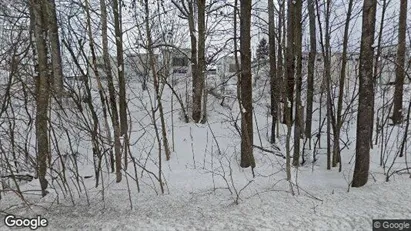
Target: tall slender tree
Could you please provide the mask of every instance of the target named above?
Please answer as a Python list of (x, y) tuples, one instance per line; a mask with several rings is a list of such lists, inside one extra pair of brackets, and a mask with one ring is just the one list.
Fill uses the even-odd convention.
[(192, 97), (193, 101), (192, 106), (193, 106), (192, 115), (193, 120), (197, 123), (201, 120), (206, 121), (206, 116), (201, 117), (202, 109), (202, 103), (204, 87), (204, 78), (206, 69), (205, 50), (205, 39), (206, 31), (205, 13), (206, 7), (205, 0), (193, 1), (195, 0), (180, 0), (182, 1), (172, 0), (172, 4), (181, 12), (180, 18), (187, 19), (190, 37), (191, 53), (190, 61), (191, 65), (192, 85), (192, 90), (193, 94)]
[(244, 168), (250, 167), (254, 170), (255, 166), (255, 160), (253, 154), (253, 122), (252, 91), (251, 55), (251, 18), (252, 0), (240, 0), (240, 40), (241, 62), (241, 73), (240, 77), (241, 93), (240, 103), (241, 117), (241, 161), (240, 166)]
[[(198, 75), (196, 78), (196, 84), (194, 87), (193, 104), (193, 119), (197, 122), (199, 122), (201, 118), (201, 123), (205, 123), (207, 119), (206, 113), (205, 108), (206, 110), (206, 100), (203, 100), (204, 106), (204, 111), (202, 110), (202, 101), (203, 93), (205, 98), (208, 94), (204, 91), (204, 87), (206, 72), (205, 44), (206, 29), (205, 10), (206, 7), (205, 0), (197, 0), (198, 22), (197, 21), (198, 27)], [(200, 114), (203, 112), (203, 115)], [(195, 107), (195, 114), (194, 112)]]
[[(113, 0), (112, 3), (113, 12), (114, 20), (114, 33), (115, 37), (117, 66), (116, 66), (119, 88), (119, 115), (120, 129), (120, 133), (123, 138), (125, 146), (128, 146), (128, 139), (127, 134), (128, 130), (127, 115), (126, 87), (125, 86), (124, 61), (123, 39), (122, 22), (122, 4), (123, 6), (122, 0)], [(127, 156), (125, 153), (124, 158), (124, 168), (127, 169)]]
[[(110, 107), (112, 112), (111, 115), (111, 121), (113, 125), (114, 139), (114, 147), (115, 161), (113, 161), (113, 156), (112, 151), (110, 151), (111, 167), (113, 171), (115, 162), (116, 167), (116, 173), (118, 183), (121, 179), (121, 148), (120, 135), (121, 137), (120, 125), (116, 100), (116, 93), (114, 85), (114, 78), (112, 72), (111, 60), (109, 52), (108, 41), (108, 33), (107, 6), (105, 0), (100, 0), (101, 17), (102, 41), (102, 45), (104, 68), (104, 72), (106, 73), (109, 96)], [(98, 80), (100, 98), (103, 106), (103, 114), (106, 114), (105, 109), (104, 103), (106, 100), (103, 92), (103, 88), (99, 80)], [(89, 37), (93, 36), (90, 33)], [(91, 25), (89, 31), (91, 32)]]
[(49, 106), (50, 86), (50, 72), (48, 62), (48, 45), (47, 41), (48, 33), (48, 18), (47, 11), (43, 10), (48, 8), (46, 0), (30, 1), (30, 6), (32, 9), (35, 24), (34, 29), (38, 69), (36, 84), (36, 122), (35, 126), (36, 130), (37, 164), (37, 175), (41, 186), (42, 196), (46, 196), (47, 192), (48, 182), (46, 178), (47, 164), (47, 159), (50, 154), (49, 151), (49, 138), (48, 134), (49, 124), (48, 110)]
[(395, 72), (396, 74), (395, 86), (394, 99), (393, 104), (394, 102), (393, 114), (392, 119), (394, 124), (399, 124), (402, 122), (403, 96), (403, 89), (405, 74), (405, 62), (406, 40), (406, 34), (407, 12), (407, 0), (401, 0), (400, 3), (399, 24), (398, 31), (398, 41)]
[(47, 8), (49, 31), (50, 49), (52, 65), (53, 78), (52, 79), (53, 85), (53, 89), (56, 95), (60, 97), (63, 90), (63, 80), (62, 61), (60, 47), (60, 42), (58, 30), (58, 25), (55, 0), (48, 0), (47, 3), (48, 8)]
[(295, 33), (294, 40), (295, 38), (294, 46), (294, 50), (295, 54), (294, 54), (296, 61), (296, 85), (295, 96), (296, 94), (295, 103), (295, 113), (294, 134), (294, 143), (293, 162), (293, 166), (300, 166), (300, 140), (301, 134), (303, 130), (302, 123), (303, 118), (302, 117), (302, 105), (301, 101), (302, 81), (302, 0), (294, 0), (295, 8), (295, 20), (294, 29)]
[(312, 124), (313, 102), (314, 80), (314, 75), (315, 59), (317, 51), (316, 27), (315, 16), (315, 0), (307, 0), (308, 10), (309, 23), (310, 45), (310, 49), (308, 59), (308, 65), (307, 70), (308, 68), (307, 79), (307, 96), (306, 115), (306, 119), (305, 134), (306, 138), (311, 139)]
[(284, 119), (287, 124), (291, 125), (293, 118), (292, 113), (292, 109), (294, 104), (294, 100), (295, 70), (295, 57), (294, 53), (295, 47), (295, 25), (296, 21), (295, 16), (295, 0), (288, 0), (287, 4), (288, 8), (287, 15), (287, 33), (286, 56), (286, 73), (285, 80), (286, 98), (284, 104), (285, 104), (284, 111)]
[(280, 92), (278, 81), (276, 66), (276, 56), (275, 33), (274, 10), (274, 5), (273, 0), (268, 0), (269, 25), (269, 52), (270, 74), (270, 78), (271, 112), (272, 119), (271, 134), (271, 140), (270, 138), (271, 143), (275, 143), (275, 135), (276, 137), (275, 127), (277, 122), (278, 114), (278, 108)]
[(373, 113), (372, 101), (374, 92), (373, 85), (373, 65), (374, 53), (373, 48), (375, 28), (376, 6), (377, 2), (373, 0), (364, 0), (363, 4), (362, 29), (360, 55), (359, 83), (359, 101), (357, 118), (356, 147), (356, 154), (355, 167), (353, 176), (352, 187), (360, 187), (366, 184), (368, 180), (370, 160), (371, 132), (370, 127), (373, 122), (368, 118), (371, 118)]
[(334, 140), (332, 166), (336, 167), (337, 163), (340, 163), (340, 170), (341, 172), (340, 149), (340, 133), (343, 121), (342, 120), (342, 111), (344, 92), (344, 87), (346, 75), (347, 57), (349, 30), (353, 5), (354, 0), (349, 0), (344, 31), (343, 42), (341, 68), (339, 83), (339, 90), (337, 106), (336, 121), (335, 129), (334, 134)]

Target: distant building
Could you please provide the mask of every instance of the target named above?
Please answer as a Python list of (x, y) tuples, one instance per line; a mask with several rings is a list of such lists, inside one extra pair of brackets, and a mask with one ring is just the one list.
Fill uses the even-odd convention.
[[(146, 53), (129, 53), (124, 55), (124, 70), (125, 78), (131, 80), (133, 79), (140, 80), (148, 77), (150, 68), (151, 70), (149, 55)], [(107, 75), (105, 71), (105, 67), (104, 60), (102, 56), (97, 56), (96, 61), (97, 70), (99, 74), (100, 80), (107, 80)], [(115, 56), (110, 56), (111, 66), (112, 73), (113, 77), (117, 77), (118, 73), (117, 66), (117, 61)], [(88, 66), (88, 71), (91, 76), (95, 77), (94, 69), (92, 68), (92, 60), (89, 56), (89, 61), (91, 62)], [(155, 63), (157, 68), (159, 68), (159, 54), (154, 54)]]
[(219, 82), (220, 88), (219, 90), (224, 94), (234, 94), (237, 88), (236, 86), (237, 84), (237, 67), (234, 55), (227, 55), (219, 60), (217, 63), (217, 74), (219, 77)]
[[(324, 57), (322, 53), (317, 53), (315, 57), (314, 72), (314, 91), (319, 92), (324, 89)], [(330, 59), (331, 78), (330, 82), (332, 86), (337, 86), (339, 82), (340, 75), (342, 66), (342, 62), (343, 56), (341, 52), (332, 52)], [(359, 53), (347, 53), (346, 74), (346, 80), (355, 80), (356, 76), (358, 76)], [(307, 81), (306, 80), (306, 76), (308, 73), (308, 66), (309, 52), (302, 52), (302, 68), (303, 80)], [(348, 89), (353, 81), (346, 81), (345, 87)]]
[(230, 55), (223, 57), (218, 63), (219, 68), (218, 71), (220, 75), (234, 75), (237, 71), (237, 69), (234, 55)]
[(172, 48), (168, 49), (164, 49), (162, 52), (163, 56), (163, 62), (169, 67), (170, 73), (174, 76), (187, 76), (191, 75), (191, 64), (190, 66), (191, 49), (185, 48), (181, 49), (177, 49), (179, 50)]
[[(389, 46), (382, 47), (381, 52), (380, 59), (376, 62), (378, 62), (378, 70), (377, 83), (384, 84), (394, 84), (396, 77), (396, 73), (395, 73), (397, 65), (396, 61), (397, 57), (397, 45)], [(406, 72), (405, 83), (410, 83), (410, 79), (407, 77), (411, 76), (411, 59), (410, 48), (407, 48), (405, 55), (405, 60), (404, 67)]]

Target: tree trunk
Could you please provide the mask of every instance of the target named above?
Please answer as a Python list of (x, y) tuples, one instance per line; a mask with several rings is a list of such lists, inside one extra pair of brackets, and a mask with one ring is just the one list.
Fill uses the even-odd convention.
[(344, 85), (346, 76), (347, 52), (348, 47), (349, 27), (350, 23), (353, 4), (353, 0), (349, 0), (348, 7), (346, 18), (343, 41), (342, 59), (340, 76), (339, 83), (339, 90), (337, 106), (336, 125), (335, 124), (336, 131), (334, 131), (334, 142), (332, 167), (336, 167), (339, 162), (341, 167), (340, 152), (340, 133), (343, 121), (342, 120), (342, 107), (344, 95)]
[(240, 110), (242, 115), (241, 120), (241, 163), (240, 165), (243, 169), (251, 166), (252, 170), (256, 167), (253, 153), (253, 118), (252, 114), (253, 109), (252, 104), (252, 84), (251, 61), (251, 51), (250, 47), (251, 35), (250, 31), (251, 25), (251, 10), (252, 0), (240, 0), (240, 39), (241, 61), (241, 78), (240, 82), (241, 86), (241, 106)]
[[(148, 0), (145, 0), (145, 12), (146, 14), (145, 23), (147, 38), (149, 58), (149, 63), (153, 76), (154, 88), (159, 111), (160, 115), (161, 126), (162, 138), (164, 148), (167, 162), (170, 158), (171, 154), (168, 141), (165, 121), (164, 116), (163, 106), (162, 105), (160, 89), (158, 75), (156, 68), (155, 62), (156, 62), (154, 55), (153, 49), (153, 45), (151, 33), (151, 29), (149, 23), (150, 18), (149, 9), (149, 5)], [(159, 160), (161, 163), (161, 158), (160, 156)], [(161, 166), (160, 168), (159, 166), (160, 170), (161, 172)]]
[(194, 7), (192, 1), (190, 0), (188, 2), (188, 21), (190, 34), (191, 52), (191, 64), (193, 96), (192, 109), (193, 107), (192, 116), (195, 123), (200, 122), (201, 116), (201, 93), (199, 90), (199, 79), (198, 56), (198, 52), (196, 31), (194, 11)]
[(400, 3), (399, 27), (398, 30), (398, 38), (397, 55), (395, 71), (396, 73), (395, 87), (394, 98), (394, 103), (393, 114), (392, 119), (394, 124), (400, 124), (402, 121), (402, 112), (403, 106), (402, 108), (403, 98), (403, 89), (405, 74), (405, 65), (406, 39), (406, 31), (407, 9), (407, 0), (401, 0)]
[(294, 143), (293, 162), (293, 166), (300, 166), (300, 141), (302, 129), (301, 125), (302, 125), (301, 111), (302, 107), (301, 102), (302, 80), (302, 24), (301, 20), (302, 14), (302, 0), (295, 0), (295, 13), (294, 36), (295, 40), (294, 51), (294, 55), (296, 58), (296, 87), (295, 112), (294, 135)]
[[(127, 113), (126, 90), (125, 85), (124, 64), (124, 60), (123, 41), (122, 36), (123, 38), (122, 25), (122, 4), (121, 0), (113, 0), (112, 5), (113, 3), (114, 28), (116, 45), (117, 61), (117, 67), (119, 90), (119, 112), (120, 132), (120, 136), (123, 136), (124, 145), (128, 145), (128, 139), (127, 134), (128, 130), (127, 117)], [(127, 169), (128, 162), (126, 153), (124, 156), (124, 169)]]
[[(380, 22), (378, 36), (377, 48), (374, 65), (374, 84), (376, 84), (378, 80), (379, 80), (381, 84), (381, 72), (382, 68), (380, 59), (381, 55), (382, 45), (382, 39), (384, 27), (385, 16), (388, 4), (387, 0), (383, 0), (382, 5), (382, 9)], [(376, 139), (375, 143), (377, 146), (378, 139), (378, 135), (382, 129), (379, 127), (378, 116), (377, 114), (376, 129)], [(375, 108), (375, 99), (373, 104), (373, 108)], [(373, 131), (373, 127), (371, 127), (371, 131)]]
[[(107, 76), (109, 86), (109, 95), (111, 97), (110, 90), (111, 87), (114, 88), (114, 86), (110, 86), (110, 84), (113, 84), (113, 80), (111, 64), (111, 60), (109, 52), (108, 43), (108, 33), (107, 10), (107, 6), (104, 0), (100, 0), (101, 17), (102, 39), (102, 46), (104, 67), (104, 71)], [(107, 135), (109, 140), (109, 144), (112, 145), (111, 140), (111, 133), (109, 130), (107, 118), (108, 118), (106, 106), (106, 98), (104, 94), (104, 90), (100, 80), (100, 77), (98, 73), (96, 73), (96, 77), (98, 85), (99, 93), (103, 111), (103, 116), (105, 117), (105, 121), (107, 129)], [(120, 150), (120, 141), (118, 133), (118, 122), (115, 122), (116, 117), (112, 117), (111, 119), (113, 126), (117, 123), (117, 127), (113, 129), (115, 134), (114, 137), (114, 152), (117, 158), (121, 155), (119, 154)], [(116, 170), (114, 166), (115, 162), (112, 149), (110, 149), (109, 153), (110, 157), (111, 169), (112, 171)], [(112, 101), (110, 97), (110, 102)], [(117, 116), (117, 109), (116, 114)]]
[(270, 84), (271, 106), (271, 112), (272, 120), (271, 133), (271, 137), (270, 142), (275, 144), (275, 127), (277, 122), (279, 98), (280, 94), (279, 89), (278, 79), (276, 67), (276, 51), (275, 38), (274, 5), (273, 0), (268, 0), (269, 24), (269, 52), (270, 74)]
[(47, 35), (48, 15), (43, 9), (47, 6), (45, 0), (39, 1), (31, 1), (30, 3), (32, 8), (35, 21), (35, 38), (38, 66), (36, 101), (36, 133), (37, 155), (37, 174), (40, 184), (43, 198), (47, 193), (48, 182), (46, 178), (47, 166), (47, 159), (49, 155), (48, 120), (49, 94), (50, 86), (49, 79), (50, 81), (49, 68), (47, 54)]
[(60, 49), (60, 43), (58, 31), (58, 27), (56, 11), (55, 0), (48, 0), (48, 15), (49, 35), (51, 56), (52, 66), (53, 77), (52, 81), (53, 85), (53, 91), (58, 98), (64, 90), (63, 85), (63, 80), (62, 61)]
[[(98, 137), (99, 129), (99, 120), (94, 108), (92, 100), (91, 89), (88, 81), (85, 81), (85, 86), (87, 93), (87, 103), (89, 107), (92, 116), (93, 122), (93, 127), (91, 131), (91, 138), (93, 154), (93, 158), (95, 170), (96, 180), (96, 187), (98, 186), (100, 173), (100, 162), (102, 157), (99, 145)], [(91, 20), (89, 5), (89, 1), (86, 0), (85, 3), (87, 34), (89, 41), (90, 52), (92, 57), (92, 69), (98, 84), (99, 93), (102, 104), (103, 114), (107, 123), (107, 112), (105, 105), (104, 95), (99, 73), (97, 67), (97, 60), (96, 53), (94, 48), (95, 44), (92, 31)], [(103, 39), (104, 40), (104, 32), (104, 13), (102, 8)], [(114, 160), (111, 163), (113, 170), (114, 168)], [(104, 51), (104, 41), (103, 43), (103, 53)]]
[(373, 113), (372, 101), (374, 92), (373, 89), (373, 63), (374, 53), (373, 49), (375, 26), (376, 5), (376, 1), (372, 0), (364, 0), (363, 10), (362, 33), (361, 39), (359, 77), (360, 84), (359, 85), (359, 100), (357, 120), (356, 147), (356, 158), (353, 178), (352, 187), (360, 187), (366, 184), (368, 180), (370, 155), (370, 137), (372, 134), (369, 128), (373, 122), (368, 118), (371, 118)]
[(308, 60), (308, 64), (307, 87), (307, 100), (306, 115), (306, 119), (305, 134), (306, 138), (311, 139), (312, 127), (313, 100), (314, 84), (314, 73), (315, 61), (317, 50), (316, 30), (315, 13), (315, 0), (308, 0), (308, 11), (309, 19), (310, 41), (310, 50)]
[[(206, 34), (205, 32), (206, 28), (205, 13), (205, 0), (197, 0), (198, 18), (198, 73), (196, 85), (194, 90), (195, 94), (194, 93), (195, 103), (199, 103), (200, 115), (201, 117), (202, 100), (204, 105), (203, 108), (203, 115), (200, 123), (205, 123), (207, 118), (206, 113), (206, 100), (207, 94), (204, 90), (206, 68), (205, 51), (205, 38)], [(197, 109), (198, 111), (198, 105), (193, 105), (196, 109), (196, 116), (195, 121), (198, 122), (201, 120), (197, 118), (198, 114)], [(203, 96), (204, 93), (204, 97)]]
[(291, 126), (293, 119), (292, 112), (294, 101), (293, 96), (294, 98), (295, 72), (295, 52), (294, 54), (295, 46), (295, 25), (296, 21), (295, 16), (296, 15), (295, 8), (294, 0), (288, 0), (287, 30), (287, 34), (286, 63), (287, 72), (286, 79), (286, 99), (284, 103), (285, 105), (284, 110), (285, 122)]
[[(107, 77), (107, 82), (109, 94), (109, 100), (112, 113), (111, 114), (111, 119), (113, 127), (114, 133), (114, 151), (115, 155), (116, 177), (116, 183), (120, 182), (122, 179), (121, 168), (122, 170), (121, 161), (121, 150), (120, 133), (121, 135), (119, 120), (117, 102), (116, 97), (116, 93), (114, 85), (114, 81), (113, 76), (111, 70), (111, 61), (110, 57), (108, 53), (108, 47), (107, 34), (103, 34), (103, 54), (104, 66)], [(103, 33), (105, 33), (107, 28), (105, 26), (103, 29)]]

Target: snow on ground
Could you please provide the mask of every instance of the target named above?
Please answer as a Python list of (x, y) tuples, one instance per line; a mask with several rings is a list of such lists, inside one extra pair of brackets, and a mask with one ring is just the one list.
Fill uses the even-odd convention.
[[(394, 175), (389, 182), (385, 182), (384, 170), (379, 166), (379, 147), (375, 146), (372, 152), (370, 176), (368, 184), (360, 188), (348, 188), (352, 178), (355, 147), (355, 123), (349, 124), (351, 130), (343, 138), (350, 141), (349, 149), (344, 149), (342, 156), (342, 172), (338, 173), (338, 168), (326, 171), (325, 139), (322, 137), (322, 146), (317, 157), (318, 161), (312, 164), (310, 154), (305, 165), (292, 170), (293, 180), (292, 195), (290, 185), (285, 179), (285, 162), (283, 158), (255, 149), (256, 167), (256, 177), (252, 178), (250, 169), (239, 168), (240, 139), (232, 123), (238, 114), (238, 106), (236, 102), (225, 101), (234, 109), (219, 106), (219, 101), (210, 96), (209, 105), (209, 124), (185, 124), (178, 119), (179, 113), (174, 113), (174, 150), (170, 161), (163, 161), (165, 195), (161, 195), (159, 186), (154, 177), (138, 168), (141, 192), (137, 192), (135, 183), (133, 166), (129, 164), (128, 171), (129, 175), (119, 184), (115, 184), (115, 175), (107, 172), (103, 166), (104, 192), (102, 187), (95, 188), (95, 177), (84, 179), (84, 185), (88, 190), (79, 192), (72, 184), (73, 205), (69, 195), (64, 199), (62, 193), (49, 188), (50, 192), (45, 198), (40, 198), (37, 191), (31, 191), (26, 194), (27, 203), (32, 203), (29, 210), (15, 194), (9, 193), (0, 201), (0, 210), (26, 217), (33, 217), (38, 213), (49, 220), (49, 226), (40, 230), (371, 230), (373, 219), (393, 218), (402, 219), (411, 218), (411, 179), (408, 174)], [(145, 93), (130, 94), (130, 108), (133, 122), (131, 141), (138, 141), (131, 149), (132, 154), (152, 172), (157, 175), (158, 157), (157, 147), (150, 117), (144, 108), (150, 105)], [(266, 96), (255, 105), (256, 121), (254, 143), (273, 150), (267, 140), (267, 134), (270, 124), (267, 118)], [(85, 140), (78, 149), (81, 154), (90, 156), (80, 161), (80, 176), (93, 175), (90, 149)], [(171, 95), (164, 95), (164, 100), (170, 145), (172, 140), (170, 104)], [(36, 180), (21, 186), (23, 190), (39, 190), (38, 182)], [(278, 146), (284, 151), (285, 129), (282, 125)], [(7, 230), (3, 222), (0, 222), (0, 230)], [(179, 110), (179, 104), (174, 102), (174, 109)], [(314, 119), (314, 123), (318, 125), (318, 115)], [(260, 89), (257, 93), (268, 91)], [(144, 131), (144, 137), (138, 139)], [(404, 163), (403, 158), (397, 161)]]

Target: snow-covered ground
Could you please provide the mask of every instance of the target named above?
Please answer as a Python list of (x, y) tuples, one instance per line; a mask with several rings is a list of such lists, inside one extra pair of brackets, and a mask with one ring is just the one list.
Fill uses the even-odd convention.
[[(173, 110), (174, 132), (172, 128), (171, 93), (166, 89), (163, 96), (170, 145), (173, 149), (170, 162), (165, 160), (163, 151), (163, 171), (165, 195), (161, 194), (159, 185), (154, 176), (158, 174), (158, 148), (149, 112), (144, 109), (151, 106), (147, 93), (140, 90), (138, 84), (131, 84), (129, 94), (132, 125), (131, 153), (150, 173), (137, 166), (138, 175), (141, 192), (137, 193), (134, 166), (130, 163), (121, 183), (115, 183), (115, 174), (107, 171), (103, 162), (103, 173), (104, 187), (95, 188), (95, 177), (85, 178), (80, 182), (81, 190), (71, 181), (71, 189), (63, 194), (57, 181), (49, 189), (49, 194), (41, 199), (39, 191), (26, 191), (24, 203), (14, 192), (6, 193), (0, 201), (0, 211), (26, 217), (34, 217), (38, 214), (49, 220), (49, 226), (40, 230), (372, 230), (372, 219), (402, 219), (411, 218), (411, 179), (409, 174), (394, 174), (387, 183), (384, 170), (380, 165), (380, 148), (377, 144), (372, 151), (369, 183), (362, 188), (350, 188), (349, 184), (352, 179), (355, 149), (355, 123), (347, 123), (349, 130), (341, 137), (350, 145), (342, 151), (342, 171), (338, 173), (338, 168), (326, 170), (325, 134), (323, 135), (316, 162), (312, 163), (311, 150), (306, 150), (307, 162), (297, 169), (293, 167), (291, 184), (286, 180), (284, 159), (269, 152), (254, 149), (256, 166), (254, 179), (250, 169), (239, 168), (240, 138), (233, 124), (238, 115), (238, 102), (229, 99), (225, 101), (226, 107), (219, 106), (221, 101), (210, 95), (208, 105), (209, 123), (203, 124), (184, 123), (180, 119), (180, 106), (174, 98)], [(276, 150), (269, 144), (267, 135), (271, 125), (268, 119), (268, 87), (260, 83), (254, 93), (256, 99), (263, 95), (255, 105), (256, 117), (254, 143), (268, 150)], [(79, 139), (79, 176), (93, 176), (93, 163), (89, 141)], [(281, 126), (277, 145), (285, 156), (285, 127)], [(39, 183), (35, 180), (21, 186), (21, 190), (39, 190)], [(405, 159), (400, 157), (394, 167), (398, 169), (404, 167)], [(314, 118), (314, 133), (318, 126), (318, 109)], [(388, 157), (387, 166), (391, 164), (394, 154)], [(180, 84), (179, 92), (184, 92), (184, 84)], [(0, 230), (8, 230), (0, 221)], [(390, 143), (397, 142), (394, 137)]]

